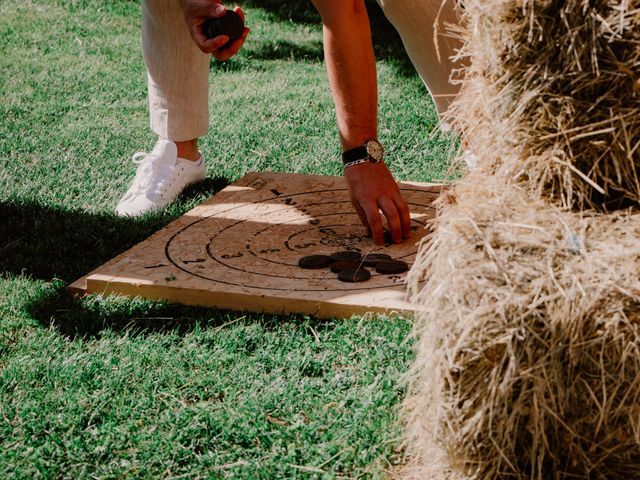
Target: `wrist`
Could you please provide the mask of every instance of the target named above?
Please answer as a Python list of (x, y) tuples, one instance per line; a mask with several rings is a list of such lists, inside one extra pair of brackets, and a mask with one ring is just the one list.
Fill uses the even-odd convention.
[(342, 160), (345, 169), (367, 162), (372, 163), (378, 163), (383, 161), (383, 146), (375, 139), (370, 139), (363, 144), (342, 152)]

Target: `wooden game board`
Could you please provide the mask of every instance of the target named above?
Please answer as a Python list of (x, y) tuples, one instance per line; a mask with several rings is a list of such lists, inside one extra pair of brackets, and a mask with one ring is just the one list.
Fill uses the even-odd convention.
[(298, 259), (306, 255), (356, 249), (364, 253), (383, 252), (411, 264), (415, 257), (418, 242), (427, 233), (426, 224), (436, 215), (432, 203), (442, 189), (441, 185), (401, 182), (401, 190), (412, 212), (412, 238), (399, 245), (378, 246), (370, 239), (363, 236), (364, 230), (350, 202), (345, 180), (341, 177), (314, 176), (278, 173), (254, 173), (240, 179), (149, 238), (74, 283), (69, 289), (77, 293), (115, 294), (227, 309), (274, 313), (302, 313), (322, 317), (347, 317), (368, 312), (412, 312), (412, 306), (405, 301), (405, 275), (381, 275), (372, 270), (372, 279), (363, 283), (343, 283), (330, 270), (305, 270), (298, 267)]

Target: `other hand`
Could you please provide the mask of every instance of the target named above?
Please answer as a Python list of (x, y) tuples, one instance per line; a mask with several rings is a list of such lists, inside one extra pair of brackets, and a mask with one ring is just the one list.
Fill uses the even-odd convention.
[[(193, 39), (201, 51), (205, 53), (210, 54), (220, 61), (228, 60), (240, 50), (250, 30), (246, 26), (242, 36), (234, 41), (229, 45), (223, 48), (229, 40), (229, 37), (225, 35), (220, 35), (213, 38), (208, 38), (203, 31), (203, 25), (211, 18), (217, 18), (222, 17), (226, 11), (225, 5), (220, 4), (219, 0), (180, 0), (181, 4), (189, 31)], [(239, 14), (244, 21), (244, 14), (240, 7), (235, 7), (234, 11)]]
[(409, 238), (411, 233), (410, 224), (410, 213), (406, 202), (400, 192), (398, 185), (386, 165), (382, 162), (378, 163), (365, 162), (345, 169), (345, 175), (348, 185), (351, 201), (361, 221), (376, 244), (384, 244), (384, 229), (380, 209), (386, 218), (391, 234), (394, 243), (400, 243), (404, 238)]

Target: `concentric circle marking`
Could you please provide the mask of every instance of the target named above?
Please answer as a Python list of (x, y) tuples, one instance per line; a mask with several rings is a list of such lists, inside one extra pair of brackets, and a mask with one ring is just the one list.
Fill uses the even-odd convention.
[[(366, 253), (384, 250), (397, 259), (410, 260), (416, 253), (415, 243), (394, 245), (384, 249), (374, 244), (371, 239), (363, 237), (363, 227), (352, 206), (346, 188), (295, 193), (234, 206), (199, 219), (184, 227), (173, 235), (165, 245), (165, 257), (177, 268), (198, 278), (224, 284), (263, 290), (314, 292), (367, 290), (398, 287), (398, 277), (374, 274), (366, 286), (361, 284), (356, 287), (340, 282), (328, 269), (313, 271), (300, 269), (297, 264), (299, 257), (312, 254), (330, 254), (338, 250), (353, 249)], [(409, 201), (410, 211), (425, 215), (434, 207)], [(328, 194), (343, 198), (318, 202), (318, 194)], [(412, 219), (412, 227), (418, 231), (424, 228), (425, 222), (419, 219)], [(282, 278), (292, 281), (288, 289), (282, 286)], [(187, 257), (203, 257), (198, 263), (192, 263)], [(402, 189), (403, 192), (423, 192), (422, 190)]]

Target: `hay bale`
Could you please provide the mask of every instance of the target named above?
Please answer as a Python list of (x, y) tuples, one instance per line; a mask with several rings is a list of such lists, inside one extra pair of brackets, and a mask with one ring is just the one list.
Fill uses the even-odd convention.
[[(418, 323), (418, 355), (411, 373), (411, 394), (406, 404), (410, 450), (415, 456), (415, 478), (530, 479), (606, 478), (610, 480), (640, 478), (640, 243), (640, 214), (627, 212), (610, 215), (573, 213), (532, 198), (523, 188), (505, 186), (502, 181), (479, 174), (460, 183), (442, 203), (434, 235), (427, 247), (422, 249), (410, 277), (413, 299), (425, 306)], [(419, 284), (426, 272), (426, 284)]]
[(460, 57), (468, 57), (469, 66), (459, 101), (450, 110), (450, 122), (456, 125), (486, 171), (502, 176), (509, 182), (523, 184), (533, 193), (569, 207), (581, 209), (586, 207), (607, 211), (640, 203), (640, 0), (463, 0), (462, 5), (465, 45)]
[(405, 404), (409, 450), (414, 456), (413, 477), (436, 479), (551, 479), (604, 478), (610, 480), (640, 478), (640, 38), (640, 0), (462, 0), (464, 47), (460, 55), (468, 66), (460, 96), (450, 110), (450, 121), (461, 132), (463, 144), (475, 153), (478, 167), (443, 198), (433, 234), (422, 247), (410, 275), (412, 299), (423, 307), (415, 326), (418, 354), (409, 376), (410, 394)]

